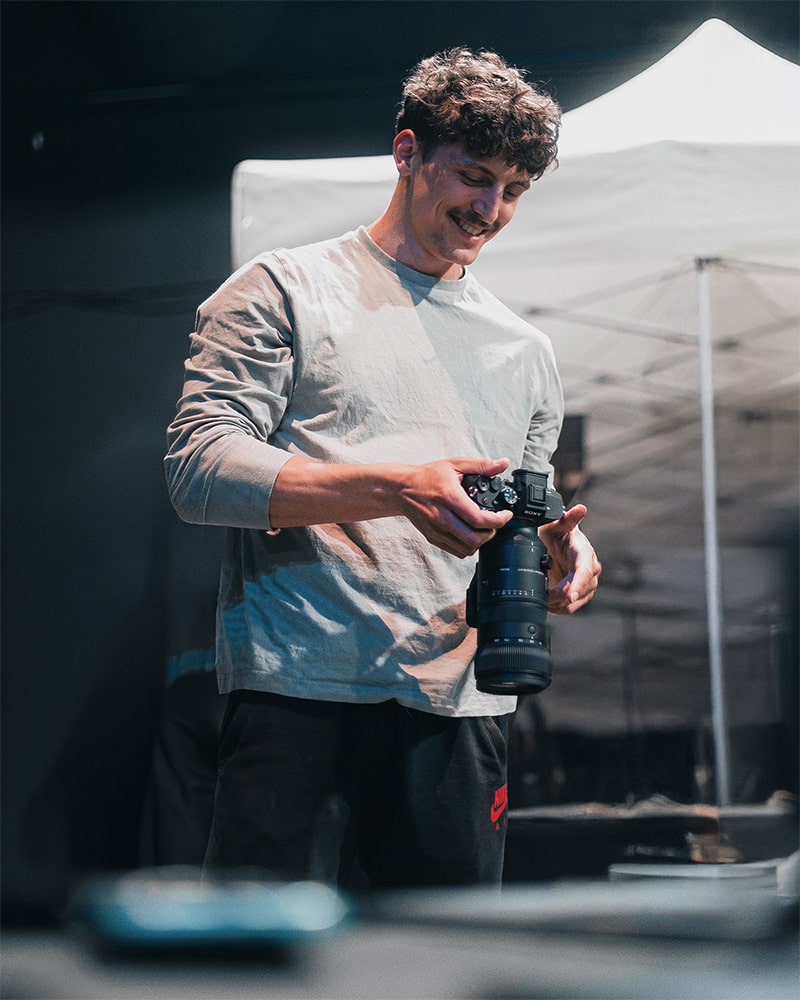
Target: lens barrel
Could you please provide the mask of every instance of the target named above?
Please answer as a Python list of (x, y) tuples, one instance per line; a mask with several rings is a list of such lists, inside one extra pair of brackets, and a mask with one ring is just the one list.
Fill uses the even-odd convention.
[(474, 660), (476, 687), (483, 692), (497, 694), (516, 694), (535, 693), (547, 687), (551, 680), (550, 636), (547, 621), (548, 570), (550, 561), (545, 547), (538, 537), (537, 527), (528, 521), (514, 518), (480, 549), (473, 591), (468, 597), (468, 620), (477, 627), (477, 649)]

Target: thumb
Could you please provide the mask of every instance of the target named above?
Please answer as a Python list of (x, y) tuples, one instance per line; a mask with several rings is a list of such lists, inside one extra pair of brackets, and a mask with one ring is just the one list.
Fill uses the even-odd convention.
[(506, 458), (496, 459), (479, 459), (461, 458), (455, 460), (455, 466), (457, 471), (462, 474), (472, 474), (492, 476), (498, 475), (507, 469), (510, 461)]
[(560, 527), (567, 533), (579, 525), (588, 512), (587, 508), (582, 504), (577, 504), (565, 512), (565, 513), (558, 523)]

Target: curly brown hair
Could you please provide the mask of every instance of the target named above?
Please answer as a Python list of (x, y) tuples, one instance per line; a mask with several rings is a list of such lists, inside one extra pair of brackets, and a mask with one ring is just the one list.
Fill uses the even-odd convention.
[(523, 167), (534, 180), (542, 176), (551, 164), (557, 163), (557, 145), (561, 111), (556, 101), (527, 82), (519, 69), (510, 66), (495, 52), (483, 50), (476, 53), (467, 48), (454, 48), (424, 59), (417, 64), (404, 84), (402, 102), (397, 117), (397, 131), (413, 129), (425, 157), (434, 146), (461, 141), (470, 153), (487, 159), (504, 154), (508, 164)]

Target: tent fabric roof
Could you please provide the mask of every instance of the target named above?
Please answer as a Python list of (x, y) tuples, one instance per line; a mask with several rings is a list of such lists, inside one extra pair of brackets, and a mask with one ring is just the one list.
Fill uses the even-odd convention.
[(559, 148), (560, 159), (616, 151), (650, 143), (668, 141), (696, 143), (742, 145), (800, 143), (800, 67), (768, 52), (719, 19), (711, 19), (655, 64), (622, 85), (565, 115)]

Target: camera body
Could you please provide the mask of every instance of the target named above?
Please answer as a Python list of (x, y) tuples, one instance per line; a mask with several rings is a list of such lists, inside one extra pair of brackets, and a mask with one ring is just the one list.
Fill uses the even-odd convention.
[(548, 573), (552, 561), (538, 535), (538, 527), (561, 518), (564, 513), (563, 501), (559, 493), (549, 488), (547, 474), (518, 469), (513, 472), (511, 480), (479, 475), (465, 475), (461, 483), (467, 494), (481, 508), (497, 511), (511, 510), (515, 516), (479, 549), (477, 568), (467, 592), (467, 623), (478, 631), (474, 668), (478, 691), (496, 694), (536, 694), (550, 684), (552, 675), (549, 627), (547, 623)]

